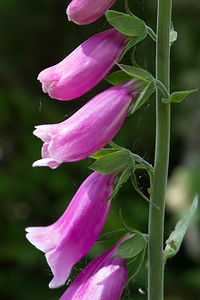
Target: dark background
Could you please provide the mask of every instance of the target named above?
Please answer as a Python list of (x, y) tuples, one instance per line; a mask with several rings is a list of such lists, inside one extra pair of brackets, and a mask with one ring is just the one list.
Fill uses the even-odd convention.
[[(75, 163), (65, 163), (55, 170), (47, 168), (32, 168), (32, 163), (40, 157), (41, 141), (32, 135), (34, 125), (59, 122), (72, 114), (90, 98), (110, 85), (104, 81), (78, 100), (63, 102), (51, 99), (42, 92), (40, 83), (35, 79), (41, 70), (58, 62), (71, 52), (78, 45), (91, 36), (108, 28), (104, 17), (92, 24), (85, 26), (79, 26), (67, 21), (65, 10), (69, 1), (37, 0), (0, 0), (0, 55), (1, 59), (0, 76), (0, 110), (1, 114), (0, 137), (0, 259), (0, 299), (8, 300), (58, 299), (65, 289), (48, 290), (48, 283), (52, 276), (42, 252), (35, 249), (25, 238), (24, 227), (52, 224), (61, 215), (81, 183), (90, 173), (88, 167), (92, 162), (89, 158)], [(188, 97), (181, 105), (176, 104), (172, 105), (172, 130), (169, 178), (169, 186), (166, 217), (166, 239), (174, 227), (177, 220), (185, 211), (195, 193), (200, 191), (200, 105), (199, 92)], [(171, 67), (171, 84), (172, 90), (190, 89), (199, 86), (200, 78), (200, 40), (199, 36), (200, 20), (200, 2), (196, 0), (175, 0), (173, 10), (173, 20), (175, 28), (178, 32), (178, 41), (172, 46)], [(178, 255), (166, 264), (166, 300), (186, 300), (197, 299), (200, 293), (200, 236), (199, 227), (200, 219), (198, 210)], [(132, 116), (127, 119), (114, 141), (128, 148), (153, 163), (155, 122), (155, 96)], [(110, 214), (104, 230), (106, 232), (120, 228), (119, 208), (122, 209), (123, 217), (127, 224), (145, 232), (147, 232), (148, 204), (135, 193), (128, 181), (114, 200)], [(132, 11), (155, 30), (156, 16), (156, 1), (129, 0)], [(143, 269), (124, 291), (123, 299), (146, 299), (146, 264)], [(140, 65), (154, 73), (155, 47), (153, 42), (148, 38), (137, 47), (136, 56)], [(71, 279), (97, 254), (91, 251), (82, 261), (73, 268)], [(124, 11), (124, 1), (117, 0), (113, 8)], [(147, 189), (147, 179), (143, 173), (140, 182), (143, 189)], [(129, 64), (129, 59), (127, 54), (123, 62)], [(99, 246), (99, 250), (103, 251), (103, 246)]]

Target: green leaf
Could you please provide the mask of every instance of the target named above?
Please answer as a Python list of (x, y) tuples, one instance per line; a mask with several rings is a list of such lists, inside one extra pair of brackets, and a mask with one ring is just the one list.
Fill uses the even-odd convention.
[(130, 281), (131, 280), (136, 276), (138, 272), (141, 268), (143, 263), (146, 251), (146, 248), (148, 247), (146, 247), (135, 257), (136, 258), (127, 264), (128, 272), (128, 276), (126, 284), (127, 285)]
[(127, 150), (119, 150), (112, 153), (102, 156), (91, 165), (90, 168), (91, 169), (100, 173), (105, 174), (111, 173), (115, 171), (124, 169), (129, 163), (131, 160), (131, 156), (129, 151)]
[(112, 148), (119, 149), (125, 149), (125, 148), (120, 146), (117, 144), (112, 140), (108, 143)]
[(107, 232), (103, 234), (98, 238), (96, 242), (93, 246), (93, 250), (92, 248), (93, 253), (98, 253), (99, 256), (102, 252), (109, 250), (107, 249), (109, 249), (113, 247), (113, 245), (117, 243), (123, 236), (127, 234), (125, 230), (121, 229), (119, 229), (111, 232)]
[(105, 200), (108, 201), (115, 196), (118, 192), (121, 186), (128, 180), (131, 175), (132, 166), (133, 162), (131, 163), (124, 169), (122, 173), (118, 179), (117, 183), (114, 188), (113, 193)]
[(120, 243), (117, 247), (115, 252), (113, 256), (116, 257), (130, 258), (134, 257), (140, 253), (146, 246), (147, 241), (146, 240), (142, 233), (136, 233), (132, 235), (131, 234), (129, 238)]
[(182, 91), (177, 91), (172, 93), (169, 98), (163, 98), (162, 101), (164, 103), (171, 103), (169, 102), (175, 103), (179, 103), (188, 95), (192, 93), (197, 91), (199, 89), (194, 89), (190, 90)]
[(121, 229), (116, 230), (111, 232), (107, 232), (103, 234), (98, 238), (96, 242), (112, 241), (118, 241), (122, 236), (123, 235), (125, 234), (125, 230)]
[(135, 46), (135, 45), (141, 41), (146, 38), (147, 34), (147, 33), (146, 29), (141, 35), (134, 37), (131, 38), (131, 39), (126, 46), (124, 50), (122, 56), (121, 54), (120, 60), (121, 60), (128, 50)]
[(179, 250), (180, 247), (190, 222), (196, 211), (198, 206), (198, 196), (196, 196), (193, 201), (189, 209), (186, 213), (177, 224), (174, 230), (170, 235), (167, 241), (166, 240), (166, 244), (164, 256), (164, 260), (166, 260), (171, 257), (175, 256)]
[(119, 64), (117, 64), (121, 70), (129, 75), (129, 76), (143, 80), (147, 82), (151, 82), (153, 77), (152, 76), (148, 71), (144, 69), (131, 66), (127, 65)]
[(129, 75), (121, 70), (119, 71), (117, 71), (111, 74), (104, 78), (107, 81), (114, 85), (120, 84), (121, 83), (130, 79), (132, 79), (132, 76)]
[(131, 114), (132, 114), (137, 110), (150, 98), (153, 93), (154, 93), (155, 89), (154, 81), (151, 81), (140, 93), (139, 95), (134, 102), (134, 105), (130, 113)]
[(103, 156), (108, 154), (113, 153), (117, 151), (118, 151), (118, 149), (112, 148), (102, 148), (102, 149), (91, 155), (90, 156), (91, 158), (98, 159)]
[(142, 20), (137, 17), (132, 15), (132, 16), (119, 12), (114, 11), (112, 10), (108, 10), (105, 14), (106, 17), (108, 22), (109, 23), (119, 31), (128, 36), (139, 36), (145, 33), (146, 31), (146, 26), (143, 20)]

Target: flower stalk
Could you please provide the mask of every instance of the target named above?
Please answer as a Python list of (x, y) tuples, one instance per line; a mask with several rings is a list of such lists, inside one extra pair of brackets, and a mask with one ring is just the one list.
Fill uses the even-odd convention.
[[(165, 208), (165, 201), (167, 182), (169, 158), (170, 132), (170, 103), (164, 104), (161, 100), (163, 96), (158, 87), (156, 89), (156, 141), (154, 170), (154, 174), (151, 189), (152, 190), (149, 217), (149, 259), (148, 282), (148, 300), (163, 300), (164, 278), (163, 245), (164, 222)], [(170, 32), (171, 20), (172, 0), (158, 0), (157, 17), (157, 31), (156, 54), (156, 79), (163, 83), (169, 93), (170, 85)]]

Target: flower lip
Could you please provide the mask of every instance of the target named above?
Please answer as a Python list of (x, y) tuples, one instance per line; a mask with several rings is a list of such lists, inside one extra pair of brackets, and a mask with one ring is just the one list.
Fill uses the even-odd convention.
[(33, 163), (32, 166), (33, 167), (41, 167), (46, 166), (51, 168), (52, 169), (56, 169), (60, 164), (60, 162), (53, 160), (55, 159), (49, 158), (44, 158), (39, 160), (38, 160)]

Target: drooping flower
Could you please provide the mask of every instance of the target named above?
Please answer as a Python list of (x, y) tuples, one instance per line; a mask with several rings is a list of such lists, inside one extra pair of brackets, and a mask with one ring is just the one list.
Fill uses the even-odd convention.
[(112, 300), (119, 300), (121, 296), (126, 282), (127, 274), (127, 267), (124, 258), (118, 257), (112, 257), (118, 244), (118, 242), (116, 245), (95, 259), (81, 271), (81, 272), (71, 284), (66, 291), (61, 297), (60, 300)]
[(135, 97), (139, 93), (141, 86), (140, 87), (141, 82), (134, 79), (109, 88), (96, 96), (87, 103), (84, 106), (68, 119), (58, 124), (36, 126), (36, 130), (32, 132), (44, 142), (42, 149), (42, 159), (34, 162), (33, 166), (48, 166), (51, 168), (56, 168), (63, 162), (69, 162), (81, 160), (91, 155), (106, 145), (116, 134), (120, 128)]
[(76, 23), (79, 24), (87, 24), (91, 23), (95, 21), (100, 17), (113, 5), (116, 0), (72, 0), (67, 9), (67, 13), (69, 21), (71, 20)]
[(114, 28), (100, 33), (92, 37), (87, 40), (77, 48), (63, 60), (57, 64), (44, 70), (39, 74), (38, 79), (42, 84), (43, 91), (49, 94), (50, 97), (62, 100), (68, 100), (76, 98), (82, 95), (95, 86), (98, 82), (102, 80), (111, 69), (122, 53), (125, 46), (128, 41), (127, 37)]
[(116, 175), (112, 174), (105, 175), (95, 172), (94, 172), (84, 181), (71, 201), (64, 213), (56, 222), (49, 226), (43, 227), (32, 227), (26, 228), (27, 233), (26, 237), (35, 247), (44, 252), (48, 263), (54, 276), (49, 285), (50, 288), (55, 288), (64, 284), (71, 271), (72, 266), (82, 258), (90, 249), (98, 237), (103, 228), (108, 215), (111, 201), (104, 201), (111, 195)]

